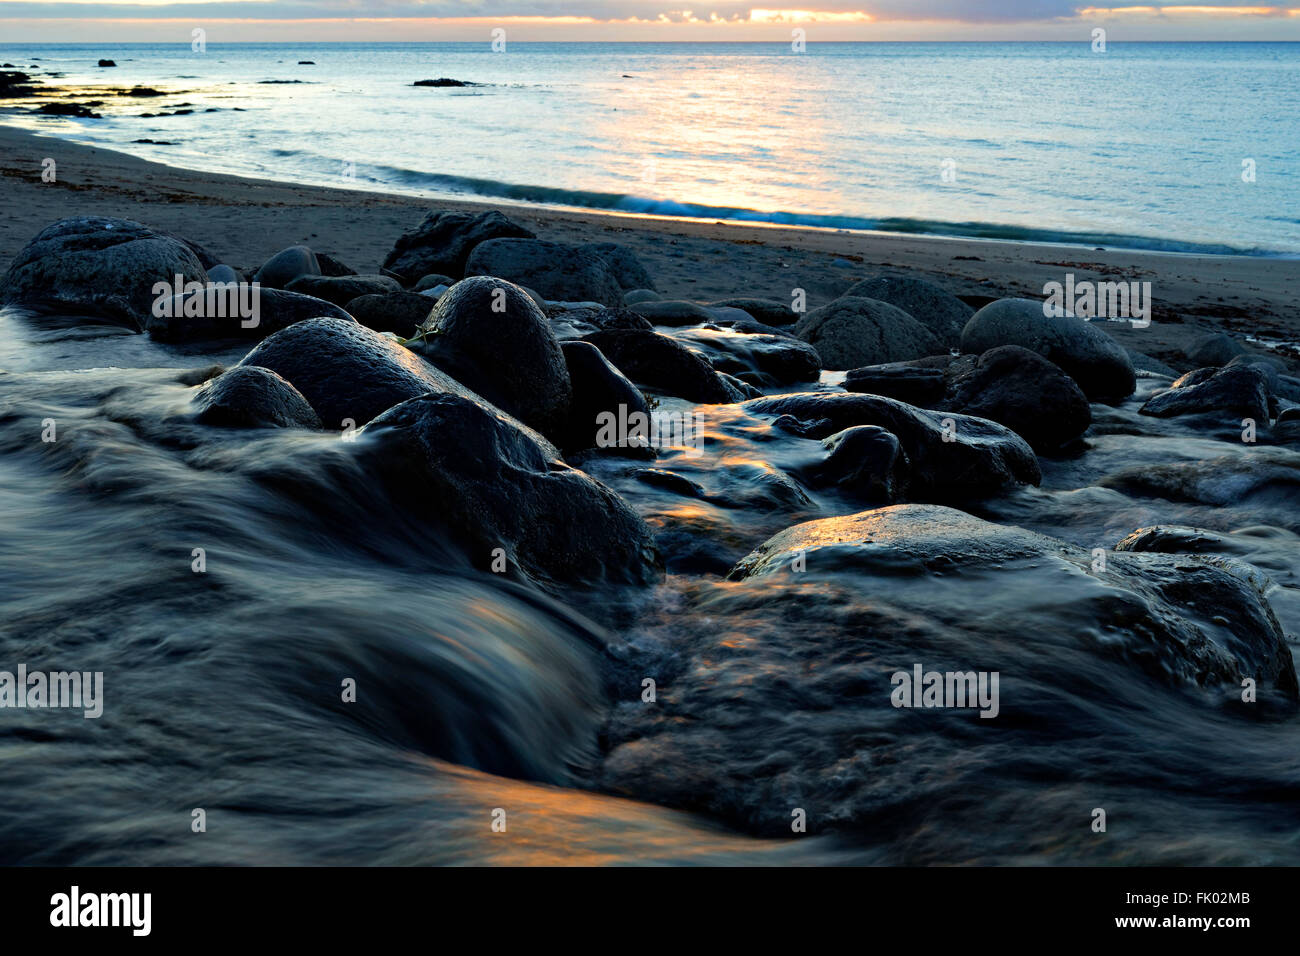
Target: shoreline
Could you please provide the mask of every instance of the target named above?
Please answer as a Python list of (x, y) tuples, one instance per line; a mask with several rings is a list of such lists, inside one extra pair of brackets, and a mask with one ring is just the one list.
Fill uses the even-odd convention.
[[(845, 230), (728, 220), (709, 220), (563, 208), (512, 201), (440, 200), (375, 190), (309, 185), (185, 169), (0, 123), (0, 147), (11, 160), (0, 172), (4, 212), (0, 219), (0, 264), (4, 267), (39, 230), (62, 217), (85, 215), (121, 216), (192, 238), (219, 256), (249, 259), (228, 263), (248, 273), (280, 249), (299, 242), (336, 256), (360, 271), (376, 271), (395, 240), (433, 208), (476, 212), (499, 207), (543, 238), (574, 243), (617, 240), (642, 258), (664, 296), (706, 302), (746, 293), (785, 301), (795, 288), (805, 289), (810, 309), (830, 301), (858, 280), (883, 271), (902, 271), (935, 281), (962, 297), (1042, 296), (1043, 286), (1073, 272), (1077, 280), (1150, 280), (1155, 308), (1151, 327), (1139, 330), (1108, 323), (1108, 330), (1124, 345), (1176, 366), (1190, 341), (1218, 330), (1272, 344), (1300, 342), (1300, 316), (1293, 311), (1293, 290), (1300, 281), (1300, 259), (1091, 248), (1066, 244)], [(44, 159), (55, 159), (56, 181), (42, 182)]]

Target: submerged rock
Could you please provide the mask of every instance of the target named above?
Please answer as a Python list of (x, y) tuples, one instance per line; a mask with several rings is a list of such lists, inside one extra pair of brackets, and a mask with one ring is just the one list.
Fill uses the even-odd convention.
[(509, 238), (531, 239), (535, 237), (531, 231), (494, 210), (481, 213), (435, 211), (428, 213), (418, 226), (399, 237), (383, 264), (384, 269), (402, 277), (405, 282), (412, 283), (424, 276), (436, 273), (458, 278), (464, 276), (467, 258), (479, 244), (492, 239)]
[(909, 314), (887, 303), (871, 298), (839, 298), (803, 316), (795, 326), (796, 335), (816, 348), (826, 369), (841, 370), (920, 358), (946, 351), (941, 341)]
[(171, 287), (179, 275), (183, 283), (206, 281), (206, 271), (194, 252), (180, 241), (130, 220), (95, 217), (63, 218), (42, 230), (20, 251), (0, 281), (0, 304), (99, 317), (137, 329), (144, 329), (159, 295), (154, 286), (164, 283)]
[(732, 308), (742, 310), (759, 322), (771, 326), (782, 326), (795, 324), (801, 315), (794, 311), (790, 303), (767, 299), (748, 297), (734, 297), (711, 303), (709, 308)]
[(851, 427), (828, 437), (822, 441), (830, 454), (806, 473), (809, 483), (815, 487), (834, 486), (862, 501), (880, 504), (893, 504), (905, 495), (908, 486), (910, 467), (907, 457), (897, 436), (881, 427), (865, 425)]
[(962, 330), (974, 313), (974, 309), (936, 284), (918, 278), (898, 276), (879, 276), (858, 282), (845, 292), (843, 297), (863, 297), (885, 302), (906, 312), (933, 333), (946, 348), (954, 348), (960, 345)]
[(196, 411), (196, 420), (203, 424), (225, 427), (295, 427), (318, 429), (322, 427), (319, 418), (301, 393), (275, 372), (255, 366), (240, 366), (227, 371), (198, 387), (193, 401)]
[(1199, 370), (1177, 379), (1170, 388), (1152, 397), (1139, 409), (1142, 414), (1160, 417), (1169, 417), (1218, 411), (1228, 412), (1235, 417), (1248, 417), (1266, 425), (1270, 420), (1271, 395), (1265, 373), (1257, 367), (1249, 365), (1238, 365), (1217, 370)]
[(816, 350), (810, 345), (793, 337), (759, 333), (748, 333), (711, 328), (676, 331), (674, 337), (704, 351), (710, 358), (714, 367), (719, 371), (743, 377), (748, 373), (758, 373), (774, 384), (789, 384), (818, 380), (821, 368), (821, 360)]
[(503, 238), (489, 240), (474, 247), (465, 263), (465, 276), (484, 275), (497, 277), (535, 290), (549, 301), (596, 302), (608, 306), (623, 306), (623, 291), (614, 273), (604, 259), (581, 247), (534, 239)]

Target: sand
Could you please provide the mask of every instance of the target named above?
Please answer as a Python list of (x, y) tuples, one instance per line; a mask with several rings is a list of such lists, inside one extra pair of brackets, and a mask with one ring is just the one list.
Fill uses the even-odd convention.
[[(60, 218), (78, 215), (121, 216), (189, 237), (246, 273), (284, 246), (300, 243), (337, 257), (361, 273), (376, 271), (396, 238), (432, 209), (501, 209), (545, 239), (567, 242), (615, 241), (629, 246), (645, 263), (664, 296), (707, 302), (740, 294), (790, 301), (793, 289), (805, 289), (809, 308), (826, 303), (857, 281), (885, 270), (900, 270), (938, 282), (956, 295), (1042, 297), (1045, 282), (1062, 282), (1069, 271), (1079, 280), (1150, 280), (1154, 321), (1142, 330), (1108, 322), (1107, 329), (1125, 345), (1185, 370), (1184, 347), (1208, 332), (1223, 331), (1268, 342), (1300, 342), (1300, 314), (1294, 299), (1300, 284), (1300, 260), (1153, 253), (1047, 244), (957, 239), (597, 213), (519, 204), (452, 201), (361, 190), (300, 185), (181, 169), (10, 127), (0, 127), (0, 267), (6, 265), (39, 229)], [(42, 183), (42, 159), (56, 159), (57, 181)], [(1299, 368), (1300, 350), (1282, 351)]]

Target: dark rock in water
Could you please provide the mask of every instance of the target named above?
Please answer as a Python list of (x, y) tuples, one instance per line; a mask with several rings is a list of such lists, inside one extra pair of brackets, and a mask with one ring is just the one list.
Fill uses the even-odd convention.
[(98, 62), (98, 66), (102, 68), (109, 67), (116, 67), (117, 65), (113, 60), (109, 59), (100, 59)]
[(438, 273), (430, 273), (420, 278), (412, 287), (411, 291), (416, 292), (422, 292), (442, 286), (450, 287), (455, 284), (457, 280), (452, 277)]
[[(741, 400), (760, 397), (763, 393), (761, 389), (747, 380), (723, 371), (718, 371), (718, 376), (735, 394), (739, 395)], [(764, 376), (759, 373), (746, 373), (758, 380), (763, 380), (765, 385), (774, 383), (769, 376)]]
[[(225, 290), (208, 286), (204, 290), (172, 298), (165, 315), (149, 315), (146, 329), (154, 340), (174, 343), (229, 339), (261, 340), (304, 319), (329, 318), (352, 323), (353, 317), (333, 304), (313, 297), (270, 288), (258, 289), (255, 297), (250, 286)], [(250, 314), (241, 310), (247, 303), (255, 308)]]
[(648, 485), (666, 490), (684, 497), (702, 499), (708, 497), (701, 486), (679, 474), (663, 469), (639, 469), (633, 474), (636, 479)]
[(240, 365), (264, 367), (279, 374), (297, 388), (316, 411), (326, 428), (359, 427), (397, 404), (421, 395), (447, 392), (482, 402), (481, 398), (396, 342), (355, 322), (328, 318), (301, 321), (268, 337), (245, 356)]
[(673, 339), (650, 330), (612, 330), (590, 333), (583, 338), (594, 345), (622, 372), (633, 381), (659, 391), (698, 403), (716, 404), (738, 402), (743, 396), (725, 382), (704, 358)]
[(876, 425), (898, 436), (911, 466), (911, 496), (921, 500), (965, 500), (992, 496), (1019, 482), (1037, 485), (1042, 479), (1037, 458), (1026, 441), (1004, 426), (979, 418), (956, 413), (922, 410), (895, 400), (874, 395), (839, 393), (802, 393), (749, 400), (742, 407), (753, 414), (790, 415), (807, 422), (828, 419), (834, 432), (860, 425)]
[(623, 290), (654, 290), (654, 281), (638, 257), (627, 247), (611, 242), (585, 244), (582, 248), (595, 254), (605, 261)]
[[(1270, 421), (1270, 395), (1265, 374), (1254, 366), (1235, 366), (1219, 370), (1207, 378), (1193, 372), (1176, 381), (1171, 388), (1152, 397), (1139, 410), (1143, 414), (1159, 417), (1167, 417), (1221, 411), (1254, 419), (1262, 425)], [(1191, 382), (1187, 381), (1190, 375), (1199, 376)]]
[(696, 303), (680, 300), (658, 300), (638, 303), (631, 308), (654, 325), (671, 326), (684, 326), (697, 325), (711, 322), (714, 317), (712, 313)]
[(438, 299), (427, 324), (429, 337), (414, 347), (432, 363), (514, 416), (551, 437), (563, 431), (573, 394), (564, 355), (545, 315), (522, 289), (504, 280), (483, 276), (461, 280)]
[(103, 115), (85, 105), (70, 103), (52, 102), (43, 104), (29, 111), (36, 114), (60, 116), (66, 116), (86, 118), (101, 118)]
[(457, 80), (452, 78), (443, 77), (435, 79), (427, 79), (416, 81), (411, 85), (418, 87), (449, 88), (459, 88), (483, 85), (480, 84)]
[(225, 427), (296, 427), (318, 429), (322, 427), (319, 418), (304, 397), (288, 382), (272, 371), (254, 366), (239, 366), (199, 386), (193, 401), (197, 411), (196, 420), (204, 424)]
[(1226, 333), (1211, 333), (1197, 339), (1185, 350), (1186, 357), (1200, 367), (1223, 367), (1237, 356), (1246, 353), (1246, 347)]
[(1202, 529), (1177, 526), (1155, 526), (1136, 530), (1113, 546), (1115, 551), (1126, 552), (1217, 554), (1230, 553), (1242, 550), (1241, 545), (1220, 534)]
[(435, 394), (406, 401), (373, 420), (357, 437), (358, 452), (374, 465), (375, 480), (413, 519), (448, 527), (482, 568), (490, 568), (495, 557), (503, 556), (509, 566), (544, 584), (650, 583), (661, 577), (653, 538), (647, 526), (616, 493), (583, 472), (564, 465), (554, 457), (553, 450), (507, 419), (468, 399), (452, 394)]
[(361, 295), (347, 303), (345, 310), (359, 322), (369, 328), (382, 332), (392, 332), (404, 338), (409, 338), (416, 334), (416, 329), (430, 317), (434, 304), (429, 297), (407, 292), (390, 293)]
[(215, 283), (238, 283), (243, 281), (242, 275), (231, 266), (224, 264), (217, 264), (207, 269), (207, 275), (208, 281)]
[(800, 314), (793, 311), (791, 304), (767, 299), (747, 297), (737, 297), (723, 300), (709, 304), (711, 308), (734, 308), (742, 310), (761, 323), (771, 326), (782, 326), (794, 324), (800, 318)]
[(813, 487), (835, 486), (865, 502), (891, 505), (901, 499), (907, 491), (910, 468), (907, 457), (897, 436), (885, 429), (874, 426), (855, 426), (832, 435), (822, 441), (830, 454), (806, 474)]
[(1273, 356), (1248, 354), (1243, 354), (1235, 357), (1226, 364), (1224, 368), (1248, 367), (1258, 369), (1264, 376), (1267, 387), (1271, 396), (1277, 396), (1280, 389), (1286, 388), (1283, 379), (1288, 367), (1282, 360)]
[(947, 377), (945, 369), (905, 363), (893, 363), (848, 370), (843, 386), (847, 391), (874, 394), (896, 399), (914, 405), (930, 405), (941, 400), (947, 392)]
[(1086, 396), (1074, 381), (1056, 365), (1036, 353), (1010, 344), (989, 350), (968, 366), (952, 375), (944, 407), (1005, 425), (1023, 437), (1038, 453), (1055, 451), (1079, 439), (1091, 424), (1091, 408)]
[(306, 60), (298, 61), (298, 65), (316, 65), (314, 61)]
[(624, 304), (631, 306), (641, 303), (662, 301), (664, 298), (661, 294), (651, 289), (634, 289), (624, 293)]
[(650, 410), (644, 396), (621, 372), (608, 361), (596, 346), (584, 341), (569, 341), (560, 345), (572, 385), (572, 399), (561, 441), (565, 448), (584, 449), (596, 446), (601, 416), (611, 412), (619, 421), (634, 413), (649, 414)]
[(1177, 370), (1165, 363), (1151, 356), (1128, 347), (1125, 350), (1139, 378), (1143, 377), (1140, 373), (1146, 372), (1173, 378), (1177, 378), (1179, 374)]
[(815, 347), (827, 369), (842, 370), (919, 358), (946, 352), (942, 342), (910, 315), (887, 303), (867, 298), (840, 298), (827, 305), (807, 313), (796, 324), (795, 333)]
[(318, 259), (311, 249), (305, 246), (299, 245), (289, 247), (277, 253), (264, 263), (254, 276), (254, 280), (266, 288), (284, 289), (294, 280), (304, 276), (318, 276), (322, 274)]
[(352, 276), (359, 275), (356, 271), (334, 257), (324, 253), (316, 253), (316, 259), (322, 276), (331, 277)]
[[(1289, 502), (1300, 501), (1300, 459), (1288, 449), (1249, 446), (1248, 451), (1204, 460), (1135, 465), (1105, 476), (1096, 483), (1101, 487), (1115, 489), (1132, 496), (1149, 497), (1219, 506), (1236, 505), (1253, 498)], [(1294, 526), (1300, 531), (1300, 520)]]
[(652, 331), (652, 326), (644, 317), (628, 308), (611, 308), (595, 305), (577, 306), (566, 304), (551, 304), (545, 309), (557, 337), (562, 341), (578, 339), (597, 331), (636, 330)]
[(759, 372), (775, 384), (789, 384), (818, 380), (822, 363), (815, 349), (806, 343), (792, 337), (766, 334), (750, 334), (713, 328), (685, 330), (676, 333), (674, 337), (704, 351), (718, 371), (739, 375), (750, 372)]
[(287, 290), (329, 301), (341, 307), (354, 299), (371, 294), (383, 295), (402, 292), (402, 285), (386, 275), (322, 276), (300, 276), (286, 286)]
[(974, 313), (974, 309), (936, 284), (918, 278), (894, 276), (880, 276), (858, 282), (844, 293), (844, 297), (863, 297), (886, 302), (906, 312), (932, 332), (945, 347), (954, 348), (960, 345), (962, 330)]
[(980, 354), (1002, 345), (1017, 345), (1038, 353), (1062, 368), (1092, 401), (1113, 401), (1127, 397), (1135, 390), (1136, 378), (1132, 364), (1126, 352), (1117, 342), (1098, 327), (1083, 319), (1071, 315), (1055, 316), (1044, 315), (1044, 302), (1027, 299), (1001, 299), (981, 309), (970, 319), (962, 333), (961, 346), (963, 352)]
[(383, 268), (401, 277), (410, 284), (431, 273), (440, 273), (457, 278), (464, 277), (467, 258), (479, 244), (488, 240), (504, 238), (536, 238), (531, 231), (494, 210), (478, 214), (440, 211), (428, 213), (417, 227), (399, 237), (383, 264)]
[(474, 247), (465, 264), (465, 276), (482, 275), (493, 276), (534, 289), (547, 299), (556, 301), (595, 302), (611, 307), (623, 305), (623, 293), (615, 275), (603, 259), (580, 247), (534, 239), (491, 239)]
[(172, 286), (178, 275), (186, 282), (206, 282), (206, 272), (194, 253), (184, 244), (134, 221), (95, 217), (63, 219), (45, 228), (19, 252), (0, 282), (0, 304), (98, 316), (142, 330), (159, 296), (154, 287), (161, 282)]

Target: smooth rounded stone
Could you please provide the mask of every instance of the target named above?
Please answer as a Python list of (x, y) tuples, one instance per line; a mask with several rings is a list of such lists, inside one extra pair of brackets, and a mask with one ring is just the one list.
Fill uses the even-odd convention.
[(731, 308), (740, 309), (761, 323), (771, 326), (781, 326), (792, 325), (800, 318), (800, 314), (794, 311), (790, 303), (767, 299), (750, 297), (734, 297), (710, 303), (708, 307), (714, 309)]
[(879, 276), (860, 281), (845, 292), (843, 297), (862, 297), (886, 302), (906, 312), (928, 329), (949, 349), (959, 346), (963, 329), (975, 310), (940, 286), (919, 278), (896, 276)]
[(402, 291), (401, 284), (391, 277), (378, 275), (355, 275), (351, 276), (302, 276), (288, 283), (287, 290), (319, 298), (343, 307), (349, 302), (364, 295), (398, 293)]
[(1265, 373), (1255, 366), (1235, 366), (1222, 369), (1207, 377), (1199, 376), (1191, 382), (1187, 381), (1192, 372), (1176, 381), (1172, 387), (1153, 396), (1139, 409), (1140, 413), (1157, 417), (1166, 417), (1222, 411), (1255, 419), (1258, 423), (1267, 424), (1270, 420), (1270, 394)]
[(491, 567), (496, 548), (504, 549), (507, 563), (540, 584), (649, 584), (661, 577), (653, 536), (647, 526), (617, 494), (590, 476), (558, 461), (553, 449), (510, 420), (473, 401), (453, 394), (434, 394), (403, 402), (372, 421), (357, 436), (356, 449), (372, 466), (376, 481), (410, 518), (444, 526), (456, 535), (479, 567)]
[(203, 424), (225, 427), (295, 427), (318, 429), (322, 427), (319, 417), (298, 390), (275, 372), (255, 366), (241, 366), (232, 369), (198, 387), (193, 400), (196, 411), (196, 420)]
[(430, 273), (420, 278), (412, 287), (411, 291), (416, 292), (422, 292), (436, 289), (440, 286), (449, 287), (455, 284), (456, 279), (452, 277), (439, 273)]
[(523, 289), (498, 278), (479, 276), (460, 281), (439, 298), (426, 326), (430, 335), (414, 347), (431, 362), (490, 401), (548, 436), (563, 431), (572, 397), (572, 387), (564, 357), (547, 317)]
[(296, 279), (305, 276), (318, 276), (322, 274), (318, 258), (311, 249), (303, 245), (295, 245), (282, 250), (274, 255), (263, 264), (254, 276), (254, 280), (258, 282), (265, 288), (283, 289)]
[[(748, 316), (739, 310), (732, 310), (710, 309), (714, 314), (714, 318), (706, 328), (715, 328), (720, 327), (747, 334), (777, 336), (788, 341), (800, 342), (806, 346), (793, 332), (788, 326), (784, 328), (766, 325)], [(726, 317), (728, 312), (732, 313), (738, 317)]]
[(1045, 315), (1042, 301), (1006, 297), (981, 308), (969, 321), (962, 332), (961, 349), (965, 353), (980, 354), (1002, 345), (1017, 345), (1038, 353), (1062, 368), (1092, 401), (1112, 401), (1124, 398), (1133, 393), (1136, 383), (1134, 369), (1126, 351), (1109, 335), (1084, 319), (1069, 315), (1059, 317)]
[(633, 473), (633, 477), (647, 485), (669, 491), (680, 496), (689, 498), (704, 499), (708, 497), (702, 486), (679, 474), (668, 470), (667, 469), (639, 469)]
[[(239, 366), (259, 366), (275, 372), (295, 386), (317, 413), (326, 428), (359, 427), (395, 405), (420, 395), (450, 393), (479, 402), (494, 413), (515, 420), (390, 338), (350, 320), (327, 318), (301, 321), (268, 337), (245, 356)], [(535, 438), (550, 447), (540, 435)]]
[(876, 426), (855, 426), (829, 436), (821, 441), (830, 454), (806, 473), (813, 487), (833, 486), (865, 502), (891, 505), (904, 496), (908, 487), (910, 466), (899, 439), (892, 433)]
[(717, 371), (738, 375), (755, 372), (760, 373), (775, 384), (790, 384), (800, 382), (816, 381), (820, 375), (821, 361), (817, 351), (810, 345), (796, 338), (767, 334), (752, 334), (717, 328), (684, 329), (674, 334), (675, 338), (700, 349), (708, 356)]
[(968, 500), (993, 496), (1017, 484), (1040, 484), (1041, 474), (1037, 458), (1026, 441), (1006, 427), (983, 419), (951, 412), (925, 410), (882, 396), (846, 393), (814, 392), (761, 398), (744, 402), (742, 408), (748, 412), (776, 416), (789, 415), (808, 423), (828, 420), (831, 433), (859, 425), (875, 425), (897, 435), (910, 463), (910, 495), (922, 500)]
[(630, 380), (660, 392), (704, 404), (725, 404), (743, 400), (743, 394), (723, 380), (707, 360), (678, 341), (651, 330), (625, 329), (610, 329), (585, 334), (582, 338), (594, 345)]
[(353, 276), (358, 274), (355, 270), (345, 264), (337, 258), (324, 253), (316, 253), (317, 260), (321, 275), (327, 277), (334, 277)]
[(1209, 459), (1127, 467), (1099, 479), (1095, 484), (1133, 496), (1219, 506), (1236, 505), (1257, 496), (1266, 501), (1300, 501), (1300, 455), (1291, 450), (1277, 447), (1256, 446), (1247, 448), (1246, 453), (1236, 453)]
[(802, 316), (795, 326), (796, 335), (815, 347), (826, 369), (842, 370), (919, 358), (947, 351), (940, 340), (907, 313), (887, 303), (867, 298), (843, 297)]
[(1136, 530), (1115, 544), (1113, 550), (1124, 552), (1184, 553), (1203, 554), (1245, 553), (1246, 547), (1225, 535), (1203, 529), (1181, 526), (1153, 526)]
[(624, 421), (633, 413), (649, 414), (650, 410), (645, 397), (618, 369), (609, 362), (596, 346), (584, 341), (568, 341), (560, 345), (572, 386), (572, 398), (560, 443), (567, 448), (584, 449), (596, 446), (600, 417), (611, 412), (617, 420)]
[(363, 325), (380, 332), (393, 332), (404, 338), (409, 338), (414, 335), (418, 327), (428, 319), (434, 308), (434, 303), (426, 296), (408, 292), (366, 294), (349, 301), (344, 310)]
[(639, 303), (632, 309), (654, 325), (678, 327), (703, 324), (713, 321), (714, 316), (710, 311), (695, 303), (682, 300), (661, 300)]
[(208, 281), (219, 283), (238, 283), (243, 281), (242, 275), (231, 266), (224, 264), (219, 264), (207, 269), (207, 275)]
[(659, 292), (646, 288), (641, 289), (635, 289), (625, 292), (624, 297), (624, 303), (630, 306), (635, 305), (640, 303), (662, 301), (663, 297)]
[(481, 213), (430, 211), (418, 226), (399, 237), (383, 264), (383, 268), (411, 283), (429, 274), (441, 274), (448, 277), (460, 278), (466, 274), (466, 262), (472, 251), (482, 242), (504, 238), (535, 239), (534, 233), (495, 210)]
[(154, 291), (158, 283), (174, 284), (178, 274), (184, 283), (206, 281), (206, 269), (188, 246), (131, 220), (95, 217), (61, 219), (42, 230), (19, 252), (0, 281), (0, 306), (21, 306), (37, 310), (81, 314), (105, 319), (143, 330), (159, 294)]
[[(176, 343), (225, 339), (260, 340), (303, 320), (318, 318), (327, 318), (352, 323), (354, 318), (336, 305), (313, 297), (271, 288), (258, 288), (252, 300), (256, 307), (255, 324), (246, 327), (245, 322), (252, 321), (241, 316), (233, 305), (237, 296), (241, 303), (252, 294), (250, 286), (239, 290), (232, 290), (210, 296), (206, 290), (172, 298), (171, 316), (150, 315), (145, 330), (159, 342)], [(187, 304), (193, 302), (190, 310), (200, 314), (186, 315)]]
[(1247, 352), (1246, 347), (1227, 333), (1210, 333), (1193, 341), (1185, 350), (1186, 357), (1200, 367), (1224, 367), (1234, 358)]
[(1005, 425), (1024, 438), (1038, 453), (1053, 452), (1078, 440), (1092, 423), (1091, 407), (1083, 391), (1063, 370), (1037, 353), (1014, 345), (992, 348), (964, 369), (955, 363), (950, 368), (949, 394), (942, 404), (948, 408)]
[(879, 395), (895, 399), (909, 404), (926, 406), (940, 401), (947, 392), (947, 376), (944, 368), (929, 367), (907, 363), (892, 363), (848, 370), (843, 386), (846, 391)]
[(653, 279), (639, 258), (628, 248), (619, 244), (610, 242), (585, 244), (581, 247), (595, 254), (605, 261), (623, 290), (653, 290), (655, 286)]
[(610, 308), (597, 304), (578, 306), (566, 304), (549, 304), (545, 309), (557, 338), (563, 341), (578, 339), (597, 331), (634, 330), (652, 331), (653, 327), (644, 317), (628, 308)]
[(533, 239), (490, 239), (476, 246), (465, 263), (465, 276), (482, 275), (497, 277), (533, 289), (548, 301), (590, 301), (613, 307), (623, 305), (623, 291), (611, 269), (602, 258), (578, 246)]
[(709, 314), (711, 323), (725, 326), (734, 327), (740, 324), (746, 324), (756, 326), (761, 325), (753, 316), (743, 310), (732, 307), (714, 307), (710, 306), (705, 308)]

